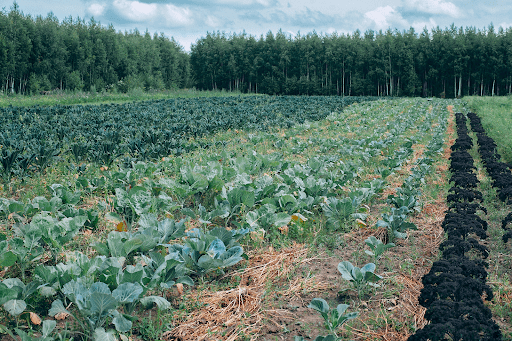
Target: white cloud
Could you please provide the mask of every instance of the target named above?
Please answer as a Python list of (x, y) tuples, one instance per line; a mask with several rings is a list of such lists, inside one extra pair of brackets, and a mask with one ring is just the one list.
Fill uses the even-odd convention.
[(374, 10), (366, 12), (364, 16), (371, 24), (377, 30), (384, 30), (389, 27), (404, 26), (408, 25), (406, 20), (402, 17), (400, 13), (396, 11), (393, 7), (389, 6), (379, 7)]
[(126, 19), (137, 22), (141, 22), (151, 20), (158, 16), (158, 8), (157, 4), (150, 4), (142, 3), (138, 1), (120, 0), (115, 0), (113, 3), (114, 8), (118, 11), (118, 13)]
[(222, 23), (223, 22), (216, 17), (211, 15), (207, 15), (205, 22), (206, 25), (213, 28), (218, 28)]
[(332, 34), (338, 31), (334, 28), (332, 27), (330, 27), (326, 29), (325, 32), (327, 34)]
[(430, 31), (431, 29), (436, 27), (437, 25), (436, 21), (432, 18), (430, 18), (428, 22), (422, 21), (417, 21), (413, 22), (410, 26), (414, 28), (415, 32), (419, 34), (423, 32), (423, 30), (425, 27)]
[(96, 17), (100, 16), (104, 13), (106, 6), (105, 4), (93, 3), (87, 8), (87, 12), (91, 15)]
[(146, 3), (135, 0), (114, 0), (112, 6), (119, 16), (129, 21), (141, 23), (150, 22), (154, 25), (160, 25), (163, 27), (173, 28), (191, 26), (194, 22), (194, 13), (187, 7), (181, 7), (170, 4)]
[(453, 3), (442, 0), (405, 0), (405, 6), (408, 10), (415, 11), (423, 12), (431, 14), (446, 15), (456, 18), (460, 17), (462, 15), (462, 11)]
[(190, 9), (186, 8), (178, 7), (172, 4), (168, 4), (164, 6), (164, 10), (165, 9), (163, 14), (167, 23), (171, 27), (178, 27), (191, 25), (194, 22), (192, 12)]
[(234, 5), (250, 6), (251, 5), (261, 5), (265, 7), (268, 7), (275, 3), (274, 2), (273, 0), (218, 0), (214, 2), (221, 4)]
[(499, 24), (498, 27), (500, 27), (501, 26), (505, 31), (508, 28), (512, 27), (512, 23), (509, 23), (503, 22)]

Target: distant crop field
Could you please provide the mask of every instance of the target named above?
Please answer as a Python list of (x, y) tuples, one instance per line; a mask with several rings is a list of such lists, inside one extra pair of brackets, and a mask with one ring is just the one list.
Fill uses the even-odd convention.
[(467, 99), (470, 109), (480, 114), (484, 128), (485, 127), (488, 133), (498, 144), (498, 150), (505, 162), (512, 164), (512, 96), (502, 97), (476, 97), (468, 97)]
[(91, 161), (99, 165), (110, 166), (115, 159), (122, 156), (135, 160), (148, 160), (170, 155), (178, 155), (198, 147), (196, 139), (219, 131), (233, 129), (245, 129), (258, 131), (288, 127), (308, 121), (323, 119), (333, 111), (341, 110), (346, 105), (371, 99), (363, 97), (290, 97), (244, 96), (245, 97), (178, 98), (135, 102), (120, 104), (82, 105), (74, 106), (57, 105), (53, 106), (13, 107), (0, 108), (0, 123), (3, 129), (0, 138), (0, 148), (3, 176), (9, 178), (13, 175), (23, 176), (27, 172), (35, 170), (42, 171), (53, 163), (57, 157), (72, 156), (75, 163)]

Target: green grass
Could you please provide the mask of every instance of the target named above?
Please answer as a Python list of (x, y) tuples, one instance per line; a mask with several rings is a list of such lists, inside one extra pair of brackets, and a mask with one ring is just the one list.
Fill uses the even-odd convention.
[(502, 156), (503, 162), (512, 163), (512, 139), (509, 137), (512, 136), (512, 96), (500, 97), (466, 97), (465, 99), (468, 103), (468, 108), (479, 115), (487, 135), (495, 140), (498, 146), (498, 151)]
[[(482, 219), (488, 222), (489, 226), (487, 231), (488, 237), (485, 243), (489, 251), (489, 257), (485, 260), (489, 263), (488, 270), (487, 284), (493, 289), (494, 298), (485, 303), (491, 310), (496, 319), (501, 321), (499, 325), (504, 336), (503, 340), (509, 340), (512, 333), (512, 311), (511, 296), (512, 288), (509, 275), (511, 266), (510, 256), (511, 250), (510, 243), (504, 244), (501, 238), (504, 232), (501, 226), (501, 222), (510, 211), (510, 206), (499, 200), (495, 189), (492, 185), (492, 180), (486, 171), (481, 159), (476, 142), (477, 138), (475, 132), (470, 132), (470, 135), (473, 139), (474, 144), (472, 148), (469, 152), (473, 157), (477, 168), (482, 170), (483, 177), (480, 181), (478, 189), (483, 193), (483, 199), (482, 206), (487, 209), (487, 214), (479, 213)], [(500, 98), (488, 98), (480, 100), (477, 98), (473, 98), (479, 102), (484, 102), (491, 103), (485, 107), (498, 107), (500, 102), (504, 100)], [(490, 129), (486, 128), (487, 135), (494, 138), (499, 148), (505, 141), (496, 139), (491, 133)], [(480, 111), (476, 111), (482, 119), (486, 116), (488, 120), (491, 115), (483, 115)], [(499, 110), (490, 110), (486, 112), (496, 114)]]
[(145, 92), (141, 89), (134, 89), (126, 93), (101, 92), (95, 93), (77, 91), (73, 92), (61, 91), (53, 92), (48, 95), (8, 95), (0, 94), (0, 107), (15, 106), (31, 106), (38, 105), (43, 106), (64, 105), (87, 104), (121, 103), (125, 102), (177, 98), (213, 97), (226, 96), (238, 96), (243, 94), (239, 92), (213, 91), (200, 91), (193, 89), (169, 90)]

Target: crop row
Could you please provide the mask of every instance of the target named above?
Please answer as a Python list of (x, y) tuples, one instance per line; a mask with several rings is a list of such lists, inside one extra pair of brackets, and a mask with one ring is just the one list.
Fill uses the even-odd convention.
[(489, 308), (485, 306), (482, 297), (490, 300), (493, 296), (492, 290), (486, 283), (487, 273), (485, 269), (488, 265), (485, 261), (489, 253), (488, 248), (478, 242), (487, 238), (487, 222), (477, 215), (477, 210), (487, 213), (486, 209), (477, 202), (482, 200), (482, 193), (477, 190), (478, 180), (474, 171), (473, 157), (467, 152), (474, 144), (468, 133), (465, 116), (461, 113), (456, 113), (456, 121), (458, 138), (451, 147), (450, 168), (452, 175), (450, 181), (454, 184), (447, 199), (449, 207), (442, 225), (448, 237), (439, 247), (442, 252), (442, 258), (433, 264), (430, 272), (422, 278), (423, 287), (418, 302), (427, 309), (424, 317), (431, 322), (410, 337), (409, 341), (422, 340), (501, 340), (502, 336), (500, 329), (492, 319), (492, 314)]
[[(487, 136), (479, 118), (475, 113), (468, 113), (472, 129), (477, 135), (477, 142), (479, 146), (479, 152), (487, 172), (493, 180), (492, 185), (497, 189), (499, 200), (512, 204), (512, 174), (510, 170), (510, 165), (499, 161), (501, 157), (499, 153), (497, 153), (497, 146), (494, 140)], [(505, 244), (512, 238), (512, 229), (506, 226), (512, 221), (512, 211), (502, 220), (502, 227), (505, 231), (502, 239)]]
[(288, 127), (308, 121), (314, 121), (325, 118), (329, 114), (353, 103), (370, 100), (366, 97), (353, 97), (349, 98), (337, 97), (278, 97), (252, 96), (250, 97), (230, 97), (159, 100), (118, 104), (89, 105), (85, 106), (21, 107), (0, 108), (0, 125), (2, 129), (0, 136), (0, 159), (2, 175), (9, 180), (12, 175), (22, 177), (32, 170), (41, 171), (53, 163), (56, 158), (69, 154), (76, 163), (89, 161), (108, 166), (117, 158), (124, 155), (129, 158), (128, 163), (134, 159), (142, 160), (155, 159), (170, 155), (177, 155), (201, 147), (222, 146), (225, 141), (216, 141), (203, 144), (192, 139), (229, 129), (244, 129), (264, 131), (271, 128)]

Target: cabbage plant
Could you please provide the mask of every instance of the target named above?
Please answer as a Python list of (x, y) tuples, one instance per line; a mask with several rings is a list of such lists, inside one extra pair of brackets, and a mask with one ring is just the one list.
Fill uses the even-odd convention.
[(369, 246), (371, 250), (365, 250), (365, 253), (373, 257), (374, 257), (375, 262), (376, 261), (381, 257), (384, 252), (390, 248), (394, 247), (396, 245), (393, 243), (389, 243), (385, 244), (374, 236), (369, 236), (365, 241), (365, 243)]
[(369, 263), (360, 268), (355, 266), (348, 261), (343, 261), (338, 264), (338, 269), (341, 274), (343, 279), (350, 281), (356, 290), (360, 299), (363, 292), (367, 285), (378, 287), (379, 285), (375, 283), (382, 279), (382, 277), (374, 273), (376, 266), (374, 263)]

